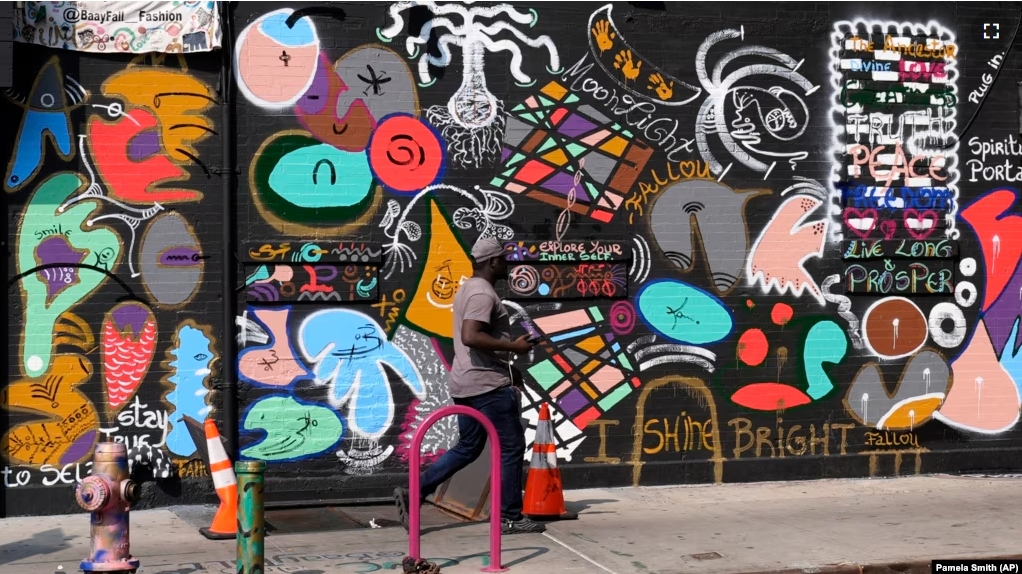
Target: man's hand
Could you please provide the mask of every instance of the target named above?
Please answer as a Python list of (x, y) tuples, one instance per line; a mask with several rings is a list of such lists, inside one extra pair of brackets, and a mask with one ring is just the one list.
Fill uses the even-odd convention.
[(511, 351), (517, 354), (523, 354), (529, 352), (535, 344), (527, 339), (531, 336), (527, 334), (521, 336), (513, 341), (511, 344)]

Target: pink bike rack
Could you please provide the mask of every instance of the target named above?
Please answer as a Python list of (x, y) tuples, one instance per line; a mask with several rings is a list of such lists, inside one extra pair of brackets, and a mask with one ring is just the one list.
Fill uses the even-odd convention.
[(482, 413), (469, 407), (456, 405), (441, 408), (431, 414), (419, 426), (412, 440), (409, 465), (410, 469), (409, 490), (409, 555), (414, 559), (420, 559), (420, 507), (418, 503), (420, 497), (421, 487), (420, 467), (421, 463), (421, 444), (427, 431), (440, 419), (454, 415), (466, 415), (476, 419), (486, 430), (490, 443), (491, 472), (490, 533), (490, 565), (480, 571), (485, 572), (504, 572), (508, 570), (501, 565), (501, 521), (500, 517), (501, 499), (500, 491), (501, 483), (501, 459), (499, 439), (495, 427)]

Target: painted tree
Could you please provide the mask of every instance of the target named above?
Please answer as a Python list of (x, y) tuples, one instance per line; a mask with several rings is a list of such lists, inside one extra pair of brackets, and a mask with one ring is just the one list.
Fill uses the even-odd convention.
[[(404, 12), (420, 6), (428, 9), (433, 17), (423, 24), (417, 35), (406, 38), (406, 49), (410, 58), (418, 61), (418, 75), (423, 86), (435, 82), (429, 67), (444, 68), (452, 61), (451, 46), (459, 47), (462, 52), (462, 83), (446, 106), (436, 106), (427, 111), (427, 118), (443, 132), (456, 163), (477, 167), (483, 163), (485, 156), (498, 157), (504, 122), (502, 113), (503, 105), (487, 88), (484, 63), (486, 53), (509, 52), (511, 56), (510, 73), (520, 84), (529, 84), (534, 80), (521, 69), (523, 58), (521, 45), (533, 48), (545, 48), (548, 53), (550, 71), (560, 70), (558, 51), (548, 35), (532, 39), (518, 29), (516, 25), (534, 26), (538, 18), (536, 12), (523, 13), (506, 4), (494, 6), (468, 7), (461, 4), (439, 5), (435, 2), (416, 0), (391, 4), (389, 11), (391, 25), (377, 32), (382, 40), (390, 42), (405, 29)], [(435, 45), (440, 56), (430, 54), (427, 44), (434, 30), (439, 34)], [(512, 21), (497, 20), (502, 16)], [(458, 26), (452, 19), (461, 20)]]

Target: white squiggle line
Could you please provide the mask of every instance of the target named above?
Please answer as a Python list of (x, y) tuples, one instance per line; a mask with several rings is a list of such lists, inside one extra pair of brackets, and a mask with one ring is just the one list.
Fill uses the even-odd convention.
[(635, 359), (641, 360), (648, 355), (659, 353), (691, 354), (701, 356), (712, 361), (716, 360), (716, 354), (704, 348), (687, 345), (675, 344), (661, 344), (654, 345), (641, 349), (635, 353)]
[[(508, 194), (491, 190), (483, 190), (477, 185), (475, 189), (485, 198), (481, 202), (474, 194), (462, 189), (448, 184), (436, 184), (427, 187), (414, 196), (402, 211), (395, 201), (388, 206), (388, 212), (379, 226), (384, 228), (384, 233), (392, 240), (384, 249), (388, 255), (384, 270), (384, 278), (389, 279), (395, 271), (404, 272), (417, 258), (413, 249), (401, 242), (401, 234), (409, 234), (406, 225), (408, 216), (417, 202), (437, 190), (452, 191), (473, 202), (485, 220), (484, 235), (490, 233), (500, 239), (510, 239), (513, 233), (508, 226), (492, 221), (504, 219), (510, 215), (511, 211), (494, 215), (488, 209), (503, 202), (503, 206), (515, 204)], [(486, 197), (490, 194), (500, 196), (497, 200), (492, 200)], [(388, 230), (393, 225), (394, 229), (392, 233)], [(414, 241), (418, 240), (418, 236), (410, 239)], [(395, 216), (399, 216), (395, 221)]]
[(700, 357), (689, 355), (667, 355), (665, 356), (657, 357), (644, 362), (639, 365), (639, 370), (644, 371), (651, 368), (665, 364), (674, 363), (682, 363), (695, 364), (712, 373), (716, 370), (712, 363)]
[(848, 322), (848, 327), (846, 331), (854, 347), (858, 350), (864, 349), (864, 345), (859, 333), (859, 320), (851, 311), (851, 301), (847, 296), (835, 294), (830, 292), (830, 287), (841, 282), (841, 278), (839, 274), (833, 274), (825, 279), (821, 286), (821, 291), (825, 300), (829, 302), (838, 304), (838, 314)]

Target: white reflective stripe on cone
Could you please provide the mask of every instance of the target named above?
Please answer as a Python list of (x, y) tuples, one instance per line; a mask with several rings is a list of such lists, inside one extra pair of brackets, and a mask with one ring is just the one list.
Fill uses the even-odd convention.
[(216, 489), (227, 487), (237, 484), (236, 477), (232, 469), (228, 468), (212, 473), (213, 482)]

